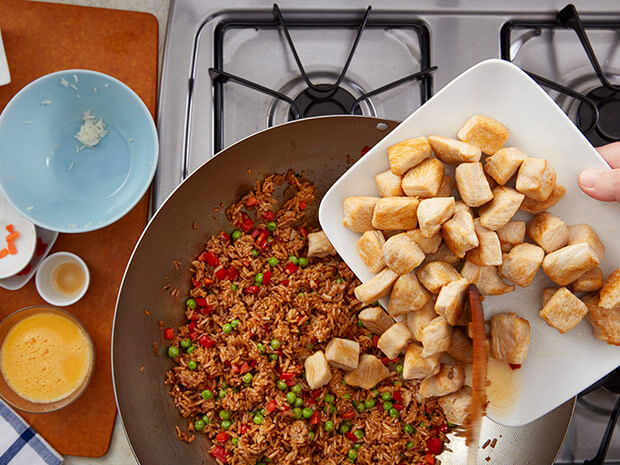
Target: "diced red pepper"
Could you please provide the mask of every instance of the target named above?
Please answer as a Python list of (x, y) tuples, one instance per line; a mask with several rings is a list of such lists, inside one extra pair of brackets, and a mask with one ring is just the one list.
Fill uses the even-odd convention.
[(200, 307), (204, 307), (207, 306), (207, 302), (205, 298), (196, 298), (195, 300), (197, 305)]
[(201, 286), (201, 284), (199, 280), (196, 280), (192, 279), (192, 284), (194, 288), (197, 288)]
[(253, 229), (250, 235), (253, 238), (251, 239), (256, 239), (260, 232), (258, 229)]
[(203, 278), (203, 282), (205, 286), (209, 286), (214, 283), (214, 280), (210, 278)]
[(425, 457), (425, 463), (428, 465), (434, 465), (435, 463), (435, 458), (434, 456), (430, 454), (426, 454)]
[(192, 331), (196, 329), (197, 328), (197, 324), (196, 321), (191, 321), (188, 325), (187, 327), (189, 331)]
[(345, 434), (346, 438), (352, 441), (357, 442), (357, 438), (351, 431), (347, 431)]
[(355, 417), (355, 412), (351, 410), (346, 412), (345, 412), (340, 416), (344, 419), (347, 420), (351, 419)]
[(310, 418), (310, 423), (311, 425), (315, 425), (319, 423), (320, 419), (320, 413), (317, 411), (316, 410)]
[(441, 440), (437, 438), (433, 437), (429, 437), (426, 441), (426, 444), (427, 452), (435, 455), (440, 453), (443, 447), (443, 444)]
[(322, 393), (322, 390), (320, 389), (316, 389), (312, 390), (312, 396), (314, 399), (318, 399)]
[(392, 393), (392, 397), (394, 401), (398, 402), (402, 402), (403, 398), (402, 399), (402, 395), (400, 391), (395, 391)]
[(266, 241), (268, 234), (268, 233), (264, 231), (260, 233), (256, 240), (256, 243), (258, 247), (262, 249), (265, 247)]
[(306, 202), (302, 201), (300, 201), (298, 205), (299, 205), (300, 210), (304, 211), (307, 205)]
[(298, 270), (298, 265), (296, 265), (291, 262), (290, 262), (288, 263), (287, 263), (284, 269), (284, 270), (287, 274), (291, 274)]
[[(249, 367), (255, 368), (258, 364), (256, 360), (252, 360), (249, 365), (251, 366)], [(253, 335), (250, 336), (253, 337)]]
[(386, 356), (382, 356), (384, 357), (381, 357), (381, 360), (384, 365), (388, 366), (390, 362), (390, 361)]
[(223, 280), (227, 278), (228, 274), (227, 270), (224, 268), (220, 268), (216, 271), (215, 275), (218, 280)]
[(275, 216), (274, 212), (272, 211), (266, 211), (263, 216), (266, 221), (270, 221), (274, 220)]
[[(294, 377), (294, 373), (292, 372), (284, 372), (279, 375), (279, 378), (284, 381), (290, 380)], [(315, 397), (316, 399), (316, 396)]]
[(213, 347), (215, 343), (210, 337), (205, 334), (204, 334), (200, 336), (199, 341), (200, 344), (207, 349)]
[(271, 413), (276, 409), (276, 402), (272, 400), (266, 405), (265, 410), (266, 412), (270, 414)]
[(281, 408), (282, 411), (287, 411), (291, 409), (290, 405), (286, 404), (284, 404)]
[(227, 276), (229, 280), (234, 280), (238, 277), (239, 273), (237, 269), (231, 266), (227, 268)]
[(240, 374), (243, 374), (250, 370), (250, 365), (246, 362), (244, 361), (241, 365), (240, 370)]
[(300, 227), (299, 229), (299, 233), (303, 236), (302, 237), (306, 238), (308, 235), (307, 229), (304, 227)]
[(239, 374), (240, 370), (240, 369), (238, 365), (233, 363), (231, 366), (231, 372), (234, 374)]
[(307, 404), (312, 406), (313, 405), (317, 405), (317, 403), (314, 399), (310, 398), (309, 397), (306, 401)]
[(243, 231), (247, 233), (248, 232), (249, 232), (253, 229), (254, 225), (254, 221), (250, 218), (249, 217), (245, 217), (242, 222), (240, 226)]
[(247, 433), (248, 429), (248, 426), (246, 424), (242, 424), (240, 428), (241, 435), (242, 434), (243, 434)]
[(198, 333), (194, 331), (192, 331), (191, 333), (190, 331), (189, 337), (192, 341), (196, 340), (198, 337)]
[(438, 431), (441, 433), (445, 433), (447, 432), (449, 428), (447, 424), (444, 424), (439, 426)]
[(209, 265), (214, 266), (220, 265), (219, 264), (219, 259), (215, 253), (213, 252), (207, 251), (209, 252), (204, 252), (199, 256), (199, 260), (202, 261), (206, 261)]
[(517, 370), (521, 368), (521, 364), (511, 364), (513, 363), (509, 364), (510, 368), (513, 370)]
[(258, 201), (257, 200), (255, 197), (249, 197), (246, 201), (245, 205), (246, 207), (250, 207), (256, 205)]
[(188, 318), (191, 321), (197, 321), (198, 319), (198, 315), (196, 313), (192, 312)]
[(225, 463), (227, 462), (227, 458), (228, 454), (227, 452), (222, 446), (218, 445), (210, 452), (211, 455), (217, 459)]
[(210, 305), (205, 305), (205, 306), (200, 308), (200, 313), (206, 316), (207, 315), (208, 315), (213, 311), (213, 307)]
[(169, 340), (173, 339), (174, 337), (174, 329), (170, 327), (164, 329), (164, 339)]
[(291, 379), (292, 380), (288, 380), (285, 382), (288, 387), (291, 387), (295, 385), (296, 383), (295, 381)]
[(370, 149), (370, 147), (366, 146), (364, 146), (361, 151), (360, 154), (362, 156), (367, 153)]
[(288, 286), (289, 284), (289, 280), (284, 280), (279, 283), (285, 286)]
[(403, 404), (397, 402), (393, 404), (393, 408), (397, 410), (399, 413), (404, 408)]
[(229, 243), (230, 241), (230, 237), (227, 233), (223, 232), (221, 232), (220, 235), (220, 239), (225, 242)]
[(375, 333), (372, 338), (372, 342), (373, 346), (375, 346), (376, 348), (378, 341), (379, 337)]
[(271, 271), (267, 271), (263, 273), (263, 285), (265, 285), (269, 284), (271, 280), (272, 273)]
[(255, 285), (251, 285), (253, 286), (247, 286), (249, 287), (245, 288), (244, 292), (248, 294), (254, 294), (258, 293), (259, 288)]
[(228, 433), (224, 432), (219, 432), (216, 436), (216, 440), (219, 442), (226, 442), (229, 438), (229, 437)]

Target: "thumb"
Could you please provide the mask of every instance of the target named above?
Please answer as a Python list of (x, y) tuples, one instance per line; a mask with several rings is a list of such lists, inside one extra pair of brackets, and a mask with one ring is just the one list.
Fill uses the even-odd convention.
[(612, 202), (620, 202), (620, 169), (607, 170), (601, 169), (586, 169), (579, 175), (578, 182), (581, 189), (587, 194), (597, 200)]

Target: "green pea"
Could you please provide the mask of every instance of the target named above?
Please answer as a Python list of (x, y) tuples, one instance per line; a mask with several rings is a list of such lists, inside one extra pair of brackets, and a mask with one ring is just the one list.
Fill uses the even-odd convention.
[(277, 227), (276, 223), (274, 221), (270, 221), (266, 223), (266, 226), (269, 231), (274, 231)]
[(274, 350), (278, 350), (281, 346), (280, 340), (274, 339), (270, 341), (270, 347)]
[(235, 437), (231, 439), (231, 441), (234, 447), (238, 446), (239, 438)]
[(350, 431), (351, 427), (350, 426), (346, 424), (342, 424), (339, 429), (339, 432), (342, 434), (344, 434)]
[(233, 331), (233, 327), (231, 324), (227, 323), (222, 326), (222, 330), (225, 334), (229, 334)]
[(295, 401), (297, 397), (295, 393), (291, 391), (286, 394), (286, 399), (289, 404), (293, 404)]
[(190, 298), (186, 300), (185, 304), (187, 308), (191, 309), (195, 309), (197, 306), (196, 300), (192, 298)]
[(279, 261), (276, 257), (270, 257), (268, 260), (268, 264), (272, 267), (274, 267), (278, 265)]
[(329, 432), (333, 430), (334, 429), (334, 425), (333, 421), (329, 420), (325, 423), (324, 428), (324, 430), (327, 432)]
[(239, 319), (235, 319), (233, 320), (232, 320), (230, 324), (231, 324), (232, 328), (235, 329), (240, 325), (241, 321)]
[(302, 389), (301, 385), (297, 384), (296, 384), (291, 387), (291, 391), (298, 395), (301, 393)]
[(299, 407), (303, 406), (304, 403), (302, 398), (301, 397), (297, 397), (294, 402), (293, 404), (295, 407)]
[(351, 397), (352, 396), (348, 393), (346, 393), (342, 395), (342, 398), (345, 400), (349, 400)]
[(186, 349), (191, 346), (191, 340), (188, 338), (183, 338), (180, 342), (181, 347), (185, 349)]
[(168, 346), (168, 355), (170, 358), (174, 358), (178, 357), (180, 352), (179, 351), (178, 347), (174, 346), (170, 346), (169, 348)]
[(258, 414), (256, 414), (253, 419), (254, 424), (259, 425), (263, 423), (264, 419), (264, 418), (262, 415)]
[(336, 279), (336, 282), (339, 284), (343, 284), (343, 282), (342, 277), (341, 279), (340, 277)]
[(372, 393), (375, 397), (379, 395), (379, 392), (376, 388), (372, 390)]
[(207, 389), (206, 389), (201, 392), (201, 395), (204, 400), (211, 400), (213, 397), (213, 393), (211, 390)]
[(283, 381), (282, 380), (278, 380), (276, 384), (276, 386), (278, 389), (283, 391), (287, 389), (288, 388), (287, 384)]
[(350, 463), (355, 463), (355, 460), (350, 458), (347, 458), (347, 461)]
[(195, 349), (196, 348), (192, 345), (186, 349), (187, 354), (191, 354)]
[(373, 399), (368, 399), (364, 401), (364, 404), (367, 409), (369, 409), (373, 408), (376, 404), (375, 400)]
[(243, 383), (248, 384), (250, 384), (251, 383), (253, 379), (253, 375), (250, 373), (245, 373), (242, 379)]
[(359, 430), (355, 430), (353, 433), (358, 440), (361, 440), (364, 436), (365, 435), (363, 430), (357, 429)]
[(357, 326), (359, 327), (363, 327), (363, 322), (360, 320), (357, 321)]
[(313, 431), (309, 431), (308, 435), (310, 440), (311, 440), (311, 441), (315, 439), (315, 433)]
[(242, 232), (240, 230), (236, 229), (232, 231), (231, 236), (232, 240), (237, 240), (242, 236)]
[(413, 448), (414, 447), (414, 443), (412, 441), (408, 441), (406, 444), (407, 451), (408, 450), (409, 450)]
[(351, 450), (350, 448), (347, 454), (349, 459), (350, 458), (352, 460), (356, 460), (358, 456), (358, 454), (356, 450), (352, 448)]
[(265, 347), (262, 343), (258, 343), (257, 346), (257, 348), (260, 354), (264, 354), (265, 352)]
[(398, 374), (402, 374), (403, 372), (403, 365), (401, 364), (397, 364), (395, 367), (395, 369)]
[(362, 447), (362, 443), (357, 443), (356, 444), (355, 443), (353, 447), (356, 451), (358, 450)]
[(365, 406), (363, 402), (359, 402), (355, 404), (355, 408), (359, 413), (363, 413), (365, 410)]
[(272, 353), (270, 354), (269, 355), (269, 359), (272, 361), (277, 361), (278, 359), (278, 354)]
[(305, 257), (300, 257), (298, 261), (299, 265), (301, 268), (305, 268), (308, 264), (308, 259)]
[(221, 399), (225, 398), (227, 394), (227, 390), (225, 389), (220, 389), (219, 392), (219, 398)]
[(257, 258), (259, 254), (257, 250), (255, 249), (253, 249), (251, 253), (251, 257), (253, 258)]
[(324, 398), (324, 400), (326, 403), (330, 403), (334, 402), (335, 398), (334, 395), (330, 394), (326, 394)]
[(232, 426), (232, 422), (228, 420), (223, 420), (221, 423), (221, 427), (223, 430), (227, 430)]
[(259, 414), (263, 416), (265, 416), (266, 412), (265, 413), (265, 408), (261, 408), (259, 411)]
[(194, 427), (196, 431), (200, 431), (205, 427), (205, 423), (203, 420), (199, 419), (194, 422)]
[(211, 419), (205, 414), (206, 415), (203, 415), (201, 419), (206, 423), (204, 424), (209, 424), (211, 423)]
[(220, 410), (218, 414), (221, 420), (229, 420), (231, 415), (230, 411), (226, 410)]
[(457, 425), (448, 421), (446, 421), (446, 425), (447, 423), (448, 427), (452, 427), (450, 428), (457, 426)]
[(303, 298), (305, 297), (305, 293), (303, 292), (299, 292), (298, 295), (299, 298)]
[(238, 289), (238, 285), (234, 284), (232, 284), (231, 288), (235, 293)]
[(295, 407), (294, 409), (293, 407), (293, 412), (294, 416), (296, 419), (300, 419), (302, 416), (302, 412), (301, 408)]
[(262, 285), (264, 277), (264, 274), (259, 272), (255, 276), (255, 284), (259, 286)]
[(406, 424), (404, 427), (404, 431), (409, 434), (410, 434), (414, 433), (415, 429), (411, 424)]
[(187, 367), (191, 370), (195, 370), (197, 367), (197, 362), (193, 361), (195, 360), (191, 360), (187, 362)]
[(297, 265), (299, 264), (299, 260), (296, 256), (292, 255), (290, 257), (289, 255), (288, 262), (289, 262), (295, 265)]
[(381, 396), (384, 401), (390, 401), (392, 398), (392, 396), (390, 392), (383, 392)]
[(391, 408), (388, 413), (389, 413), (390, 417), (394, 418), (398, 418), (399, 417), (399, 413), (395, 408)]
[(383, 409), (387, 411), (388, 411), (393, 408), (393, 403), (389, 401), (387, 401), (383, 403)]
[(308, 407), (305, 407), (302, 411), (302, 416), (307, 419), (309, 419), (313, 414), (314, 413), (312, 409)]
[(420, 422), (419, 425), (420, 428), (426, 428), (426, 424), (424, 422)]

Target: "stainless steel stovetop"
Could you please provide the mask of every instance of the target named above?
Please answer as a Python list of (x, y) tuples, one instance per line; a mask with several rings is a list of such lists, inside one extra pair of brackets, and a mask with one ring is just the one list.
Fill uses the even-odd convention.
[[(616, 93), (608, 93), (596, 74), (570, 17), (558, 26), (557, 12), (567, 5), (563, 0), (524, 0), (517, 2), (473, 0), (416, 1), (384, 0), (378, 3), (354, 0), (279, 1), (276, 9), (270, 1), (232, 0), (172, 0), (162, 72), (159, 115), (160, 159), (153, 191), (153, 205), (156, 209), (180, 182), (217, 151), (253, 133), (302, 115), (351, 112), (401, 121), (436, 91), (473, 64), (490, 57), (509, 59), (537, 77), (541, 83), (596, 144), (620, 138), (620, 100)], [(601, 388), (578, 400), (571, 426), (556, 464), (581, 463), (595, 455), (617, 396)], [(620, 82), (620, 4), (619, 0), (574, 1), (605, 77), (612, 82)], [(605, 463), (620, 464), (620, 435), (615, 435)], [(319, 85), (338, 81), (340, 86), (317, 100), (322, 91)], [(598, 104), (600, 119), (596, 128), (592, 117), (592, 103)], [(358, 42), (359, 29), (369, 5), (373, 6)], [(588, 98), (569, 96), (566, 92), (576, 92)], [(341, 72), (350, 57), (346, 73)]]

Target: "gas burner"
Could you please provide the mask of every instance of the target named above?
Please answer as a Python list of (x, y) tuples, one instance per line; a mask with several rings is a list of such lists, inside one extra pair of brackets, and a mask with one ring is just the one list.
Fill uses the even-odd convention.
[[(598, 110), (598, 124), (595, 131), (588, 134), (588, 139), (595, 145), (603, 145), (612, 140), (620, 140), (620, 127), (617, 122), (620, 121), (620, 93), (602, 86), (587, 93), (585, 96), (588, 100), (592, 101)], [(581, 102), (578, 109), (576, 122), (578, 127), (583, 131), (594, 123), (597, 115), (592, 110), (591, 106)]]
[[(352, 94), (340, 87), (335, 88), (330, 84), (317, 84), (316, 89), (308, 88), (298, 95), (294, 100), (298, 107), (302, 117), (309, 117), (340, 114), (363, 114), (359, 108), (354, 106), (356, 99)], [(290, 112), (289, 120), (295, 119), (293, 113)]]

